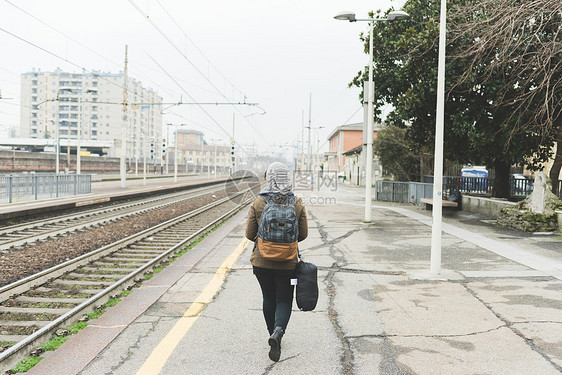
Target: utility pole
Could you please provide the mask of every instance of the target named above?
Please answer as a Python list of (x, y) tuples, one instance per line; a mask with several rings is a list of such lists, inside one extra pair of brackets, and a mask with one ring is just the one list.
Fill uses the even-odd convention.
[(235, 150), (235, 113), (233, 113), (233, 122), (231, 148), (232, 171), (231, 175), (232, 174), (233, 175), (236, 169), (236, 162), (234, 148)]
[(166, 151), (162, 154), (166, 156), (166, 176), (169, 172), (170, 174), (170, 155), (168, 155), (168, 150), (167, 150), (170, 140), (170, 125), (173, 125), (171, 124), (166, 124), (166, 147), (165, 145)]
[[(138, 166), (141, 153), (141, 129), (142, 125), (141, 120), (142, 104), (136, 106), (138, 116), (136, 116), (135, 126), (136, 130), (135, 145), (135, 176), (138, 176)], [(138, 101), (138, 95), (135, 87), (135, 101), (139, 102)]]
[(312, 95), (310, 92), (309, 103), (309, 112), (308, 131), (308, 170), (311, 171), (312, 169), (311, 164), (312, 166), (312, 156), (311, 137), (311, 99)]
[(121, 146), (120, 165), (121, 183), (121, 187), (124, 188), (126, 187), (126, 167), (125, 163), (126, 149), (126, 139), (127, 117), (127, 82), (128, 78), (127, 75), (128, 53), (128, 47), (126, 44), (125, 49), (124, 77), (123, 103), (123, 123), (121, 131)]
[(304, 154), (304, 108), (302, 111), (302, 121), (301, 123), (302, 127), (301, 131), (302, 135), (301, 140), (301, 171), (305, 170), (304, 167), (304, 161), (305, 163)]
[(77, 175), (81, 174), (81, 132), (83, 125), (83, 107), (82, 109), (84, 99), (83, 98), (84, 92), (84, 88), (85, 68), (82, 72), (81, 83), (81, 89), (79, 97), (79, 102), (78, 109), (79, 113), (77, 135), (76, 159), (76, 173)]

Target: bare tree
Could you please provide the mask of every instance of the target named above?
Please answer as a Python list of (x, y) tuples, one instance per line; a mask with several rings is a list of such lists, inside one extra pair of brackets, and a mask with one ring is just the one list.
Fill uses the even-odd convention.
[[(468, 0), (454, 6), (451, 10), (449, 20), (449, 43), (466, 46), (463, 48), (455, 48), (455, 58), (471, 67), (464, 72), (456, 85), (472, 84), (472, 90), (478, 90), (492, 80), (496, 83), (499, 75), (505, 84), (493, 86), (496, 93), (494, 102), (489, 104), (498, 111), (508, 112), (506, 124), (512, 137), (516, 135), (527, 135), (540, 138), (540, 146), (531, 165), (536, 167), (550, 155), (554, 146), (558, 145), (550, 175), (553, 182), (558, 181), (562, 164), (562, 2), (558, 0)], [(553, 191), (558, 187), (553, 184)]]

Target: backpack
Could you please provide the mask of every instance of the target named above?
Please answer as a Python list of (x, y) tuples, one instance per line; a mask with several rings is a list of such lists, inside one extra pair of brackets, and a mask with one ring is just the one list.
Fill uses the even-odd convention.
[(272, 261), (287, 261), (293, 259), (297, 256), (298, 232), (298, 219), (296, 213), (295, 202), (297, 198), (293, 195), (284, 195), (278, 194), (273, 196), (267, 195), (262, 195), (266, 203), (261, 215), (258, 227), (258, 249), (263, 258)]

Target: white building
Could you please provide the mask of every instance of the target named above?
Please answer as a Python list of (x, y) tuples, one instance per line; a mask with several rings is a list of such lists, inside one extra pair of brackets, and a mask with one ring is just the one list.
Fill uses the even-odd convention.
[[(81, 129), (81, 140), (95, 140), (112, 142), (111, 156), (120, 156), (122, 129), (124, 122), (123, 102), (124, 92), (124, 73), (114, 74), (97, 72), (91, 73), (68, 73), (58, 69), (53, 72), (32, 71), (21, 75), (21, 121), (20, 136), (32, 138), (56, 138), (58, 129), (60, 139), (78, 139), (78, 129)], [(129, 77), (127, 84), (127, 118), (126, 122), (127, 158), (135, 158), (150, 157), (150, 149), (151, 139), (156, 141), (162, 138), (162, 130), (161, 99), (155, 91), (143, 87), (139, 81)], [(154, 156), (158, 158), (162, 155), (161, 142), (155, 142)]]

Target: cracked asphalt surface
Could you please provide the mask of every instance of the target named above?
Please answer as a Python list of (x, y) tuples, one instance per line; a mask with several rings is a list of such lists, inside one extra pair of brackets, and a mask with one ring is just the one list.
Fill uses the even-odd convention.
[[(267, 332), (261, 311), (261, 294), (249, 262), (252, 243), (248, 246), (228, 275), (224, 284), (171, 354), (160, 374), (522, 374), (560, 374), (562, 369), (562, 281), (556, 276), (562, 265), (562, 242), (559, 235), (535, 236), (495, 227), (485, 218), (465, 212), (444, 212), (444, 223), (451, 226), (442, 236), (442, 277), (429, 278), (431, 228), (424, 221), (431, 213), (415, 206), (374, 203), (372, 224), (363, 223), (363, 190), (339, 186), (337, 192), (331, 192), (338, 204), (309, 206), (309, 238), (300, 245), (303, 258), (318, 265), (320, 297), (314, 312), (299, 312), (295, 305), (287, 331), (283, 339), (281, 360), (275, 364), (268, 359)], [(166, 269), (152, 279), (154, 287), (166, 287), (164, 294), (147, 308), (89, 361), (79, 374), (135, 374), (158, 343), (169, 331), (209, 282), (220, 265), (240, 242), (246, 220), (240, 215), (228, 230), (213, 234), (207, 255), (197, 262), (193, 270), (171, 284), (166, 284)], [(497, 245), (520, 250), (514, 260), (487, 249)], [(142, 287), (118, 305), (125, 309), (130, 297), (142, 292)], [(533, 256), (550, 261), (546, 269)], [(66, 355), (63, 349), (52, 354), (53, 358)], [(463, 236), (452, 235), (457, 230), (463, 230)], [(89, 343), (86, 328), (83, 342)], [(75, 343), (74, 352), (81, 352)]]

